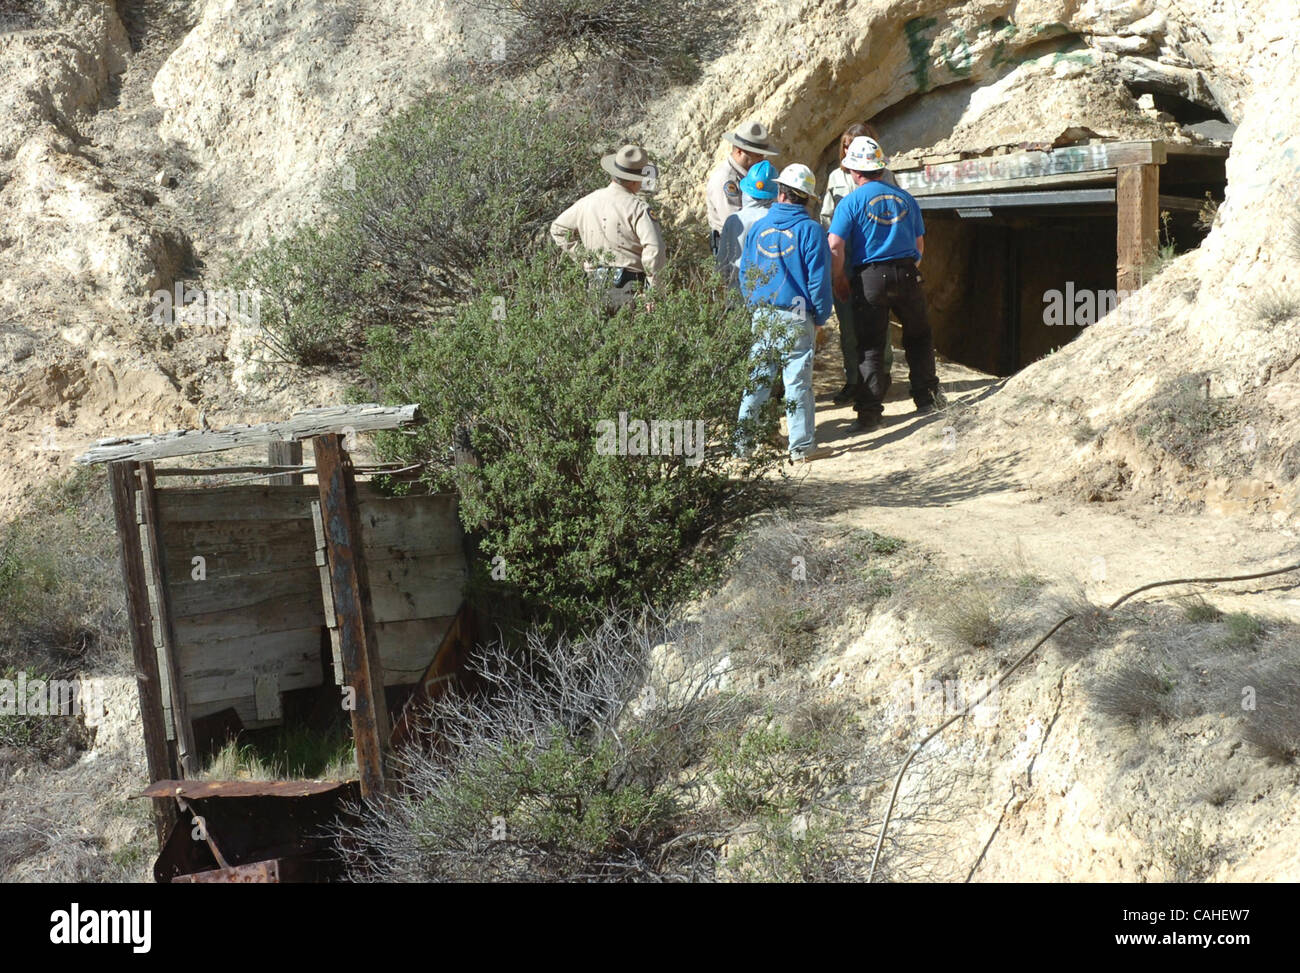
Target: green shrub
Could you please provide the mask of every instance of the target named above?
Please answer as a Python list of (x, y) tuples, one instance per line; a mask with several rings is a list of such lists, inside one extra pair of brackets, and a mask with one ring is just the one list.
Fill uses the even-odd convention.
[[(463, 525), (481, 538), (481, 581), (497, 593), (515, 591), (537, 618), (580, 623), (600, 603), (649, 600), (658, 603), (684, 590), (691, 577), (682, 560), (695, 541), (749, 510), (760, 494), (754, 479), (768, 461), (760, 459), (734, 470), (730, 459), (740, 400), (749, 378), (751, 334), (746, 314), (728, 308), (717, 284), (686, 286), (670, 272), (655, 291), (652, 311), (629, 305), (610, 318), (588, 292), (586, 276), (561, 254), (545, 253), (514, 267), (514, 282), (499, 294), (484, 294), (463, 308), (450, 324), (430, 326), (406, 338), (390, 328), (376, 332), (364, 366), (382, 395), (390, 401), (419, 402), (428, 421), (409, 435), (385, 435), (378, 440), (388, 459), (429, 464), (424, 475), (434, 486), (457, 488)], [(695, 439), (671, 441), (680, 455), (620, 455), (623, 422), (680, 423)], [(746, 432), (756, 442), (775, 426), (775, 406)], [(453, 464), (456, 446), (471, 448), (477, 462)]]
[(553, 110), (541, 101), (517, 101), (495, 92), (474, 89), (436, 93), (396, 115), (329, 180), (321, 224), (297, 228), (239, 262), (232, 276), (235, 287), (256, 289), (261, 295), (261, 322), (266, 342), (278, 355), (306, 365), (350, 358), (359, 332), (383, 322), (403, 327), (419, 316), (448, 313), (513, 260), (545, 244), (548, 224), (578, 197), (606, 181), (596, 160), (601, 128), (585, 114)]
[(1221, 648), (1239, 651), (1254, 647), (1267, 631), (1263, 621), (1248, 613), (1236, 612), (1223, 616), (1225, 631), (1216, 644)]
[(1183, 607), (1184, 618), (1191, 623), (1209, 623), (1216, 622), (1223, 618), (1223, 612), (1200, 595), (1187, 599)]
[(259, 335), (277, 358), (305, 365), (324, 364), (347, 357), (366, 312), (366, 296), (377, 291), (372, 275), (365, 273), (356, 240), (340, 229), (323, 232), (307, 225), (271, 241), (241, 262), (231, 274), (231, 282), (237, 290), (251, 289), (259, 293)]
[(231, 740), (208, 761), (201, 773), (202, 778), (216, 780), (249, 779), (253, 780), (300, 779), (317, 779), (340, 780), (356, 777), (357, 770), (352, 739), (340, 725), (325, 730), (301, 724), (266, 730), (247, 732), (244, 740)]
[(593, 631), (578, 639), (548, 639), (533, 629), (520, 647), (497, 642), (482, 648), (469, 663), (482, 694), (461, 683), (429, 706), (428, 716), (438, 747), (407, 746), (398, 759), (405, 786), (392, 800), (366, 808), (358, 825), (340, 822), (340, 846), (354, 880), (668, 881), (710, 879), (722, 838), (695, 766), (716, 734), (728, 732), (744, 714), (743, 702), (733, 695), (707, 691), (712, 678), (709, 665), (684, 667), (676, 677), (646, 681), (651, 650), (663, 635), (662, 626), (612, 613)]

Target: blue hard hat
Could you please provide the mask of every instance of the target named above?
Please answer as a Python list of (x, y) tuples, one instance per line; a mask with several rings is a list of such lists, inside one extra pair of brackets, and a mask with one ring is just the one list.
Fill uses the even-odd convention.
[(747, 195), (753, 198), (763, 200), (775, 199), (778, 194), (778, 190), (776, 181), (778, 173), (772, 163), (766, 160), (761, 160), (750, 167), (746, 175), (739, 183), (740, 189)]

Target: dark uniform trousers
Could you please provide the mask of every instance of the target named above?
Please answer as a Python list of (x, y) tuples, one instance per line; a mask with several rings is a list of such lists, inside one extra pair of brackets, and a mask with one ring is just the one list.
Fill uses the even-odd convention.
[(611, 314), (632, 301), (643, 288), (646, 277), (646, 273), (622, 268), (601, 266), (593, 269), (589, 276), (591, 287), (599, 299), (603, 301), (607, 312)]
[(891, 310), (902, 324), (903, 345), (910, 374), (910, 394), (917, 407), (931, 405), (939, 386), (936, 370), (933, 338), (921, 285), (920, 271), (911, 258), (881, 263), (869, 263), (854, 270), (850, 276), (861, 381), (855, 403), (856, 412), (860, 417), (879, 416), (883, 413), (883, 401), (893, 379), (883, 362)]

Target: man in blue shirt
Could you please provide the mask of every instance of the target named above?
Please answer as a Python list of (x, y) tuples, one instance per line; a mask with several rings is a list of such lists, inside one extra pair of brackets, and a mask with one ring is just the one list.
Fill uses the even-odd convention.
[(786, 167), (776, 179), (778, 195), (768, 214), (748, 228), (739, 266), (741, 291), (752, 308), (756, 340), (752, 356), (758, 363), (751, 392), (746, 393), (739, 411), (742, 441), (737, 444), (742, 455), (750, 448), (743, 438), (745, 426), (769, 399), (776, 372), (774, 360), (779, 358), (783, 375), (788, 416), (788, 444), (792, 461), (805, 462), (827, 455), (829, 450), (816, 448), (814, 401), (812, 382), (816, 329), (824, 325), (832, 312), (831, 256), (822, 226), (808, 213), (808, 201), (814, 197), (815, 178), (806, 165), (794, 164)]
[(945, 405), (937, 377), (932, 332), (921, 287), (919, 266), (924, 250), (925, 228), (918, 203), (908, 192), (882, 182), (886, 162), (878, 143), (867, 137), (855, 138), (841, 164), (858, 187), (837, 205), (829, 231), (829, 244), (832, 256), (835, 296), (842, 300), (852, 299), (858, 341), (859, 369), (863, 379), (855, 401), (859, 431), (873, 431), (883, 424), (883, 400), (892, 380), (883, 363), (884, 346), (888, 338), (889, 316), (892, 310), (902, 323), (904, 348), (910, 373), (911, 395), (919, 413), (925, 414)]

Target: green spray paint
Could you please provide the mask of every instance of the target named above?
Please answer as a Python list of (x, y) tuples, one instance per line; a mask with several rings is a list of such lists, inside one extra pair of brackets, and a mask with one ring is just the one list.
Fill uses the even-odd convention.
[(923, 92), (929, 89), (928, 67), (931, 39), (924, 35), (938, 24), (937, 18), (915, 18), (907, 22), (904, 26), (909, 56), (912, 63), (912, 71), (918, 92)]

